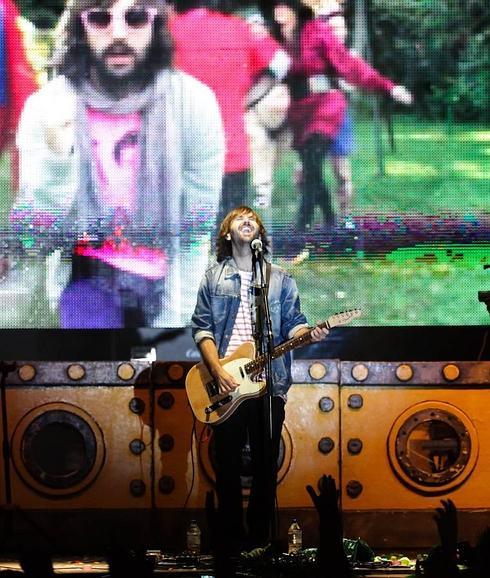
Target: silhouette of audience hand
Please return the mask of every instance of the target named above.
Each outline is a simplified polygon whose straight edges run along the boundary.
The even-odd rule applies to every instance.
[[[442,507],[436,508],[435,513],[433,517],[436,523],[439,535],[441,547],[450,555],[456,557],[457,544],[458,538],[458,531],[457,510],[455,505],[451,499],[446,500],[441,500]]]
[[[457,512],[456,505],[449,499],[447,500],[441,500],[442,507],[436,508],[433,518],[436,523],[439,535],[439,545],[433,548],[423,565],[424,571],[423,575],[432,578],[453,578],[459,576],[459,570],[457,564],[457,549],[458,533]]]
[[[339,495],[334,478],[330,475],[323,475],[320,481],[318,494],[310,484],[305,487],[319,515],[320,542],[317,557],[317,564],[320,575],[327,575],[329,571],[332,576],[339,578],[347,578],[353,575],[343,547],[343,533],[341,512],[339,506]]]
[[[320,481],[318,495],[311,485],[307,485],[306,488],[319,515],[320,525],[328,521],[328,528],[332,530],[334,529],[333,522],[338,527],[341,523],[341,518],[338,506],[339,492],[336,487],[335,479],[330,475],[323,475]]]
[[[22,570],[27,578],[50,578],[55,576],[53,567],[51,554],[42,548],[34,546],[21,546],[19,553],[19,562]]]

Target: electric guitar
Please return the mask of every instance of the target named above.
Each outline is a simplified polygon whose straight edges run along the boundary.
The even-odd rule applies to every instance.
[[[196,419],[207,424],[218,424],[229,418],[241,402],[247,399],[262,396],[265,392],[266,383],[257,379],[267,363],[267,355],[261,355],[255,359],[255,345],[251,342],[246,342],[239,346],[231,355],[220,360],[220,364],[228,371],[240,385],[233,392],[220,394],[218,385],[209,372],[205,364],[201,362],[192,367],[187,375],[185,385],[189,402]],[[311,333],[314,328],[275,347],[272,352],[272,358],[275,359],[292,350],[311,343]],[[321,328],[331,329],[336,326],[343,325],[360,316],[362,312],[359,308],[332,315],[327,321],[317,325]]]

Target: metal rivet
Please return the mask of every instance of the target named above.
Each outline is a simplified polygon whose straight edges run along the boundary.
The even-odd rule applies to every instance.
[[[185,373],[184,367],[181,364],[173,363],[168,367],[167,373],[168,377],[171,381],[176,381],[180,380],[184,377]]]
[[[84,378],[86,374],[86,371],[83,365],[79,364],[70,364],[67,369],[67,374],[70,379],[74,381],[76,381],[80,380]]]
[[[352,377],[357,381],[364,381],[368,378],[369,370],[367,366],[363,364],[357,364],[352,368],[351,373]]]
[[[164,392],[159,395],[157,402],[160,407],[165,410],[171,409],[175,402],[175,399],[172,393],[168,392]]]
[[[362,408],[363,404],[363,399],[361,395],[359,394],[353,394],[348,397],[347,404],[351,409],[358,409]]]
[[[174,446],[175,442],[173,437],[169,434],[163,434],[159,439],[159,447],[162,452],[168,452],[172,450]]]
[[[135,455],[140,455],[146,448],[146,446],[144,442],[140,439],[134,439],[130,442],[129,447],[130,451]]]
[[[410,380],[413,376],[413,370],[411,366],[407,364],[400,364],[396,369],[395,373],[397,378],[401,381],[405,382]]]
[[[330,453],[333,449],[334,449],[335,445],[334,441],[329,437],[322,437],[318,443],[318,448],[321,453],[326,454]]]
[[[363,491],[363,487],[361,483],[359,481],[355,480],[351,480],[347,483],[346,487],[346,491],[349,497],[353,498],[357,498],[362,492]]]
[[[120,379],[126,381],[130,380],[134,377],[135,373],[135,370],[132,364],[126,362],[119,365],[117,369],[117,374]]]
[[[443,371],[443,373],[444,378],[448,381],[454,381],[459,378],[460,374],[460,370],[458,366],[454,364],[448,364],[443,367],[442,373]]]
[[[361,453],[363,446],[363,445],[362,441],[358,438],[353,438],[348,441],[347,446],[348,452],[352,455],[357,455]]]
[[[145,410],[145,403],[142,399],[135,397],[134,397],[130,400],[129,405],[129,407],[130,411],[138,415],[141,415]]]
[[[36,375],[36,369],[34,366],[29,364],[24,364],[26,365],[22,365],[18,370],[18,372],[19,378],[23,381],[31,381]]]
[[[167,475],[160,477],[159,484],[159,491],[163,494],[169,494],[173,492],[175,488],[175,481],[173,477],[168,475]]]
[[[140,497],[144,495],[146,491],[146,486],[143,480],[139,479],[133,479],[130,483],[129,487],[131,495],[135,497]]]
[[[327,368],[326,367],[323,363],[319,362],[314,362],[316,363],[311,364],[308,370],[309,374],[310,375],[312,379],[317,380],[321,379],[325,376],[327,372]]]
[[[333,410],[334,406],[335,405],[333,400],[329,397],[324,396],[326,397],[322,397],[319,401],[319,407],[322,412],[329,412]]]

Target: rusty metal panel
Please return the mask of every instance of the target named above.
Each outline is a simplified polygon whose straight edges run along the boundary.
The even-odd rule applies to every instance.
[[[287,469],[278,486],[278,499],[279,507],[289,508],[296,507],[311,507],[311,500],[305,489],[306,484],[315,486],[324,473],[329,473],[339,480],[339,394],[337,384],[294,384],[289,391],[286,412],[285,430],[291,437],[291,453]]]
[[[489,362],[456,362],[461,374],[451,368],[451,384],[442,378],[447,362],[410,363],[414,377],[403,383],[396,377],[396,370],[403,364],[362,362],[368,369],[368,374],[364,381],[356,383],[353,373],[359,362],[344,362],[341,368],[342,381],[341,385],[342,495],[343,506],[346,511],[431,509],[439,505],[439,499],[449,497],[455,501],[459,508],[480,509],[489,507],[488,481],[490,477],[490,395],[488,378]],[[411,373],[404,367],[402,377],[407,378]],[[352,446],[352,440],[360,440],[361,447],[355,442]],[[476,380],[472,385],[470,377]]]
[[[340,364],[339,360],[322,360],[314,359],[310,360],[306,359],[292,361],[292,371],[293,383],[318,383],[335,384],[339,383],[340,373]]]
[[[26,508],[64,509],[69,508],[139,508],[148,506],[149,487],[148,474],[149,470],[148,451],[136,456],[130,450],[130,443],[134,440],[141,440],[147,447],[150,442],[149,428],[142,422],[140,416],[130,410],[130,402],[136,395],[133,387],[25,386],[8,388],[7,394],[9,409],[9,427],[13,469],[12,483],[14,503]],[[130,485],[133,480],[141,480],[146,489],[141,496],[133,496],[130,491]],[[73,483],[66,484],[61,480],[74,475]]]
[[[176,390],[158,389],[155,416],[156,438],[156,499],[158,508],[204,508],[206,492],[213,488],[213,481],[208,478],[203,468],[201,453],[210,433],[204,425],[194,421],[193,415],[184,390]],[[162,395],[167,401],[162,405],[158,400],[163,400]],[[195,424],[195,434],[192,433]]]
[[[351,361],[342,361],[340,369],[340,385],[356,385],[356,384],[381,386],[386,385],[394,386],[399,385],[431,385],[450,388],[467,386],[476,387],[490,387],[490,362],[485,361],[479,362],[464,361],[424,362],[401,361],[397,362]]]
[[[151,436],[149,427],[142,419],[139,404],[142,392],[151,367],[151,361],[136,360],[116,362],[36,362],[26,361],[18,362],[16,371],[8,375],[7,383],[8,429],[12,460],[12,499],[14,504],[27,509],[51,510],[148,508],[151,485],[149,477]]]
[[[146,360],[116,361],[75,361],[68,362],[50,362],[28,361],[18,361],[16,370],[7,376],[7,385],[26,385],[35,386],[40,385],[46,387],[52,385],[71,385],[76,384],[80,386],[107,385],[112,386],[134,384],[142,372],[151,368],[151,362]]]
[[[311,501],[305,489],[306,483],[315,485],[325,471],[338,478],[339,452],[338,432],[339,428],[339,403],[338,388],[336,384],[293,384],[289,392],[281,444],[281,452],[278,468],[278,502],[280,508],[311,507]],[[184,391],[172,392],[176,403],[171,410],[157,409],[156,423],[158,434],[170,435],[176,442],[171,451],[159,453],[157,463],[158,481],[163,477],[164,485],[156,488],[158,508],[182,508],[185,504],[190,508],[203,508],[206,492],[214,488],[215,480],[213,457],[212,429],[200,423],[196,423],[196,435],[192,436],[193,419]],[[245,500],[248,495],[249,487],[244,466],[243,489]]]

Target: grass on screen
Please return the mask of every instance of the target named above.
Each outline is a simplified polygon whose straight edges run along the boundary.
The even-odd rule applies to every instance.
[[[478,290],[490,290],[490,270],[483,271],[483,265],[490,262],[490,244],[480,243],[459,246],[430,243],[406,248],[400,248],[385,254],[369,255],[355,250],[309,258],[296,265],[289,260],[281,262],[297,279],[305,312],[311,321],[328,318],[332,313],[354,307],[363,307],[364,316],[353,323],[365,326],[390,325],[471,325],[488,323],[488,315],[484,305],[477,300]],[[376,156],[373,138],[373,124],[371,120],[355,119],[356,149],[352,161],[355,188],[354,199],[354,214],[361,215],[368,213],[417,215],[421,218],[447,211],[464,216],[477,216],[490,210],[490,128],[475,124],[451,125],[441,122],[423,121],[408,117],[394,117],[395,151],[389,151],[386,129],[382,130],[384,175],[378,175],[379,160]],[[294,153],[287,153],[277,171],[272,213],[273,223],[291,230],[296,214],[298,198],[292,176],[298,159]],[[5,155],[0,160],[0,225],[6,222],[11,201],[8,160]],[[324,174],[334,190],[333,180],[327,162]],[[5,326],[5,322],[0,311],[0,326]],[[31,312],[29,325],[36,324]],[[42,312],[34,306],[38,316],[42,319]]]
[[[456,246],[448,243],[429,243],[407,248],[400,248],[385,254],[370,255],[350,250],[343,253],[328,253],[320,258],[310,257],[297,266],[287,260],[284,265],[292,271],[298,282],[304,310],[311,321],[327,318],[332,312],[362,306],[365,315],[354,324],[367,326],[388,325],[472,325],[489,323],[485,305],[477,301],[478,290],[490,290],[490,270],[483,271],[483,265],[490,262],[490,242]],[[355,125],[357,146],[352,159],[354,186],[354,213],[405,214],[418,219],[446,212],[455,213],[463,219],[490,213],[490,127],[473,124],[456,125],[418,120],[411,117],[394,117],[395,151],[390,150],[385,127],[382,134],[384,175],[378,175],[379,159],[375,154],[373,122],[369,120],[357,120]],[[278,173],[273,202],[274,220],[287,226],[294,220],[298,197],[291,180],[291,174],[297,159],[293,153],[285,157]],[[324,172],[332,190],[336,188],[327,162]]]

